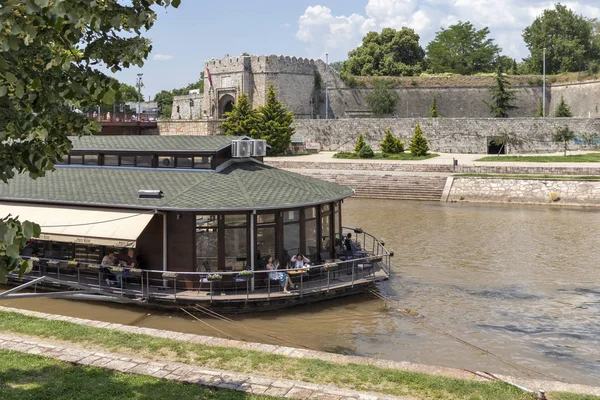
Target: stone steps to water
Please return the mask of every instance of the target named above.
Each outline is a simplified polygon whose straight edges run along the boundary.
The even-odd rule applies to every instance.
[[[440,201],[446,182],[447,177],[429,176],[410,176],[388,175],[364,175],[328,172],[323,173],[307,172],[307,174],[313,177],[348,186],[356,190],[355,197],[360,198],[369,198],[403,200]]]

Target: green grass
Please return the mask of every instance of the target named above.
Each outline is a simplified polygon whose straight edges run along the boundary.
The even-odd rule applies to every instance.
[[[539,156],[489,156],[474,160],[477,161],[510,162],[540,162],[544,163],[549,162],[571,162],[575,163],[580,162],[600,162],[600,153],[589,153],[587,154],[560,156],[553,155]]]
[[[260,396],[228,390],[213,390],[196,385],[164,380],[141,375],[126,374],[94,367],[77,366],[37,355],[30,355],[8,350],[0,350],[0,400],[92,400],[105,399],[118,400],[147,399],[200,400],[273,399],[273,397]]]
[[[373,158],[365,159],[367,158],[361,158],[364,160],[422,160],[433,158],[439,156],[439,154],[431,153],[424,156],[414,156],[408,152],[403,153],[392,154],[384,153],[375,153]],[[333,155],[333,158],[344,159],[361,159],[357,153],[340,152]]]
[[[92,346],[104,349],[163,361],[170,360],[184,362],[204,367],[299,380],[320,384],[326,384],[358,390],[372,391],[399,396],[411,396],[417,399],[462,399],[529,400],[534,398],[524,394],[518,389],[506,384],[497,382],[479,382],[363,365],[351,364],[344,365],[313,359],[299,359],[254,351],[201,345],[143,335],[85,326],[62,321],[49,320],[26,316],[16,313],[0,312],[0,330],[22,335],[36,336],[75,343],[81,346]],[[568,400],[600,399],[600,398],[573,397]]]
[[[526,179],[536,179],[559,180],[600,180],[600,176],[588,175],[583,176],[557,175],[537,175],[515,174],[455,174],[454,177],[469,177],[492,178],[503,178]]]

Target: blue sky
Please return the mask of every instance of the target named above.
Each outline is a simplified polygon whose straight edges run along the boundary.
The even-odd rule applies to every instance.
[[[196,0],[183,0],[178,8],[161,9],[156,24],[145,36],[153,41],[153,50],[143,68],[131,68],[115,75],[120,81],[135,85],[136,74],[142,71],[145,88],[142,92],[147,99],[160,91],[182,87],[198,79],[205,60],[247,52],[254,55],[274,54],[323,59],[326,52],[332,61],[344,60],[348,51],[357,46],[366,32],[388,26],[398,29],[405,25],[413,28],[421,37],[421,44],[424,48],[439,29],[460,21],[472,21],[478,30],[488,25],[492,36],[505,54],[520,60],[528,54],[521,37],[522,30],[546,8],[551,8],[555,2],[542,0],[507,0],[495,2],[487,0],[303,0],[230,0],[219,2],[208,2]],[[600,5],[594,0],[562,2],[578,13],[591,18],[600,18]]]

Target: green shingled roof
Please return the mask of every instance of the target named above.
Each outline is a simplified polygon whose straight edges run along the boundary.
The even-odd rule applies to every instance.
[[[353,195],[351,188],[267,166],[253,161],[237,162],[220,172],[92,167],[58,167],[44,177],[33,180],[26,175],[19,175],[7,184],[0,184],[0,200],[52,203],[152,209],[211,211],[241,209],[253,210],[291,207],[321,203],[342,199]],[[163,199],[139,199],[137,192],[141,189],[158,189],[164,191]]]
[[[212,152],[231,144],[231,140],[241,139],[241,137],[231,136],[140,136],[134,136],[125,135],[121,136],[94,136],[72,137],[68,138],[73,142],[73,151],[132,151],[143,152],[147,151],[176,152],[180,151],[185,152]]]

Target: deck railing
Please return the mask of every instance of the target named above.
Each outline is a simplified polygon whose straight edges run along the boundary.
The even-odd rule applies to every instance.
[[[297,269],[291,268],[273,270],[197,272],[185,272],[107,267],[94,263],[31,257],[25,257],[33,260],[34,268],[24,277],[29,280],[44,276],[53,278],[73,287],[93,290],[133,299],[148,300],[158,299],[175,301],[179,298],[185,298],[201,300],[230,299],[270,299],[274,296],[285,296],[284,290],[289,289],[296,296],[305,296],[321,292],[336,290],[342,287],[354,287],[355,284],[384,279],[390,276],[391,255],[382,241],[359,229],[346,228],[355,233],[355,240],[360,243],[361,250],[355,253]],[[280,273],[289,276],[294,286],[284,288],[280,281]],[[125,279],[117,279],[118,275]]]

